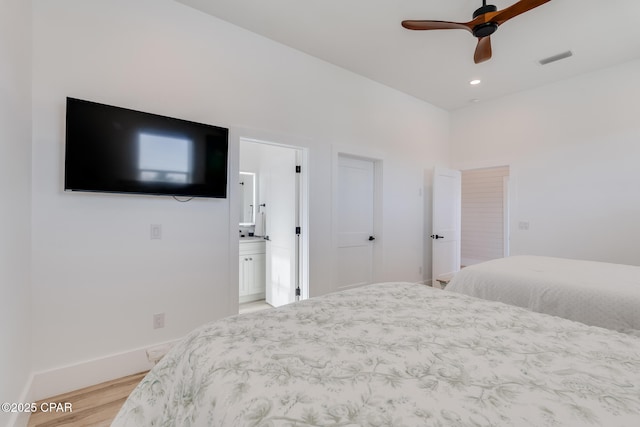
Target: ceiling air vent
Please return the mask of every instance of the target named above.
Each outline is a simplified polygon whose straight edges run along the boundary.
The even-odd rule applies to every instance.
[[[550,63],[558,61],[572,56],[574,54],[570,51],[566,51],[561,53],[545,58],[538,61],[541,65],[546,65]]]

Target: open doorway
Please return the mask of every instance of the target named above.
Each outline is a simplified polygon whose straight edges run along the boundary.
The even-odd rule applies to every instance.
[[[244,138],[240,138],[239,159],[240,172],[239,181],[240,202],[239,241],[239,312],[245,312],[283,305],[308,297],[308,223],[306,184],[307,180],[306,153],[304,148],[284,145],[273,142]]]
[[[509,256],[508,192],[509,178],[510,171],[508,166],[486,168],[466,170],[461,171],[461,267],[479,263],[493,259]]]

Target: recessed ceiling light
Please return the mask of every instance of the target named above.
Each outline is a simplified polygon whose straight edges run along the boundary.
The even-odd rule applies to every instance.
[[[470,85],[477,85],[481,83],[481,80],[477,79],[474,79],[469,82]]]

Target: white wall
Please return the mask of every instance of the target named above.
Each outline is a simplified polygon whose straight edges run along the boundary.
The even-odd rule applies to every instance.
[[[640,86],[637,82],[640,71],[640,59],[631,62],[458,111],[452,114],[452,150],[453,166],[460,169],[511,164],[511,254],[546,255],[640,265],[639,239],[640,200],[638,186],[640,182]],[[529,231],[519,230],[520,222],[529,222]]]
[[[31,159],[31,54],[31,3],[23,0],[3,0],[0,4],[0,192],[2,199],[0,206],[0,402],[20,402],[31,371],[31,330],[30,239]],[[6,425],[11,414],[0,412],[0,425]]]
[[[384,154],[384,239],[385,263],[380,279],[422,281],[423,199],[418,193],[425,183],[425,172],[436,163],[449,163],[449,116],[447,112],[169,0],[34,1],[33,134],[33,243],[34,347],[36,372],[178,337],[199,324],[232,313],[231,296],[237,293],[235,254],[228,251],[231,239],[237,240],[237,226],[231,229],[229,200],[197,200],[180,204],[169,198],[70,193],[62,192],[65,96],[70,96],[232,128],[232,173],[237,173],[237,139],[242,129],[256,129],[289,136],[287,143],[298,141],[310,150],[310,284],[312,296],[332,291],[334,286],[324,278],[331,269],[331,146],[368,147]],[[166,312],[166,329],[152,330],[152,313]],[[163,224],[163,240],[149,240],[149,228],[151,224]]]

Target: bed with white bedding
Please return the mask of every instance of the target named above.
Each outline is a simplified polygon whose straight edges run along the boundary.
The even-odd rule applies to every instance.
[[[265,311],[233,316],[207,324],[190,333],[154,367],[129,397],[112,425],[116,426],[442,426],[640,426],[640,338],[507,305],[409,283],[383,283],[336,293]]]
[[[588,325],[602,327],[640,336],[640,267],[627,265],[539,256],[512,256],[466,267],[456,274],[447,286],[446,290],[490,300],[498,301],[581,322]]]

